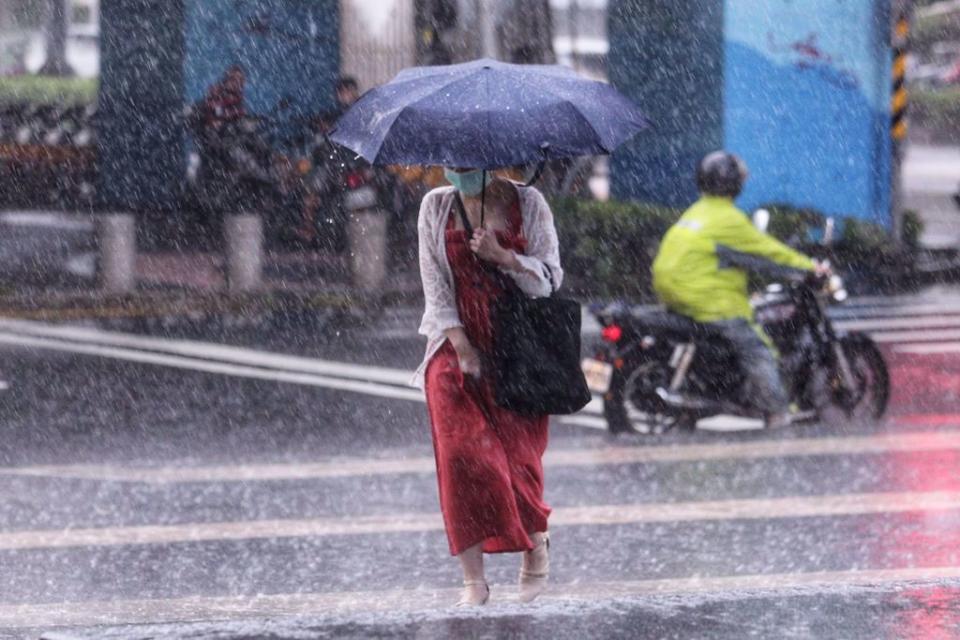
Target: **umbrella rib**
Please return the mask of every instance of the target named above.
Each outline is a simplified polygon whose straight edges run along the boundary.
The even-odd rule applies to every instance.
[[[564,104],[567,108],[571,108],[575,116],[584,122],[597,138],[600,147],[608,154],[612,153],[612,150],[607,148],[599,133],[593,125],[593,123],[582,114],[572,101],[557,94],[549,88],[544,88],[543,91],[553,96]]]
[[[377,152],[370,161],[371,164],[377,164],[384,147],[384,143],[390,132],[390,129],[403,114],[408,109],[426,99],[430,98],[440,91],[446,90],[451,85],[468,77],[471,74],[465,74],[453,79],[430,91],[429,93],[406,104],[401,108],[397,110],[390,123],[390,127],[386,128],[387,135],[381,141]]]
[[[596,136],[601,146],[607,154],[611,154],[613,150],[608,148],[603,142],[599,133],[596,129],[591,121],[584,116],[570,99],[560,96],[548,87],[541,88],[546,93],[548,93],[564,104],[573,107],[574,114],[587,124],[590,129]],[[643,119],[643,128],[646,128],[650,125],[645,117]]]
[[[492,145],[491,122],[491,111],[488,107],[486,110],[486,138],[487,136],[486,145],[488,150],[493,151]],[[486,98],[487,107],[490,103],[490,84],[489,79],[490,73],[483,74],[485,86]]]

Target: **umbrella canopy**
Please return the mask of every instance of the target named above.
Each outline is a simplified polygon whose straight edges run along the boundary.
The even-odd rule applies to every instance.
[[[572,71],[560,66],[510,64],[486,59],[456,65],[410,68],[400,73],[393,81],[365,93],[338,122],[330,138],[374,164],[411,164],[479,168],[495,168],[527,164],[547,159],[608,153],[648,125],[639,109],[610,85],[581,78]]]

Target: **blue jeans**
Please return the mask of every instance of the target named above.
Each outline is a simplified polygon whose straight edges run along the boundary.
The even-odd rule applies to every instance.
[[[723,336],[732,343],[738,354],[746,378],[747,392],[744,396],[750,399],[753,406],[768,415],[789,411],[790,399],[782,380],[776,356],[771,349],[758,334],[758,329],[745,319],[733,319],[710,323],[711,326],[717,328]]]

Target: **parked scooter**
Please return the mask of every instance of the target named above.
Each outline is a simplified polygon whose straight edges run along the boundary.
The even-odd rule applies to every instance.
[[[616,304],[594,310],[602,328],[603,344],[592,359],[584,360],[584,370],[591,390],[604,396],[604,415],[611,433],[630,432],[661,434],[675,427],[694,429],[699,420],[722,414],[762,418],[752,405],[736,350],[708,324],[697,323],[685,317],[664,311],[639,311]],[[826,311],[827,305],[841,303],[848,297],[840,276],[820,277],[811,275],[772,285],[754,301],[755,321],[762,326],[780,353],[781,371],[793,403],[799,408],[795,423],[819,421],[838,426],[878,421],[884,414],[889,400],[889,374],[882,354],[869,336],[856,332],[844,334],[836,331]],[[765,230],[769,217],[759,213],[754,222]],[[825,235],[829,241],[832,220]]]
[[[48,104],[16,104],[0,108],[0,172],[9,184],[0,184],[0,201],[21,206],[56,206],[68,209],[84,208],[92,205],[94,198],[95,170],[95,133],[93,123],[97,108],[92,105],[65,106]]]

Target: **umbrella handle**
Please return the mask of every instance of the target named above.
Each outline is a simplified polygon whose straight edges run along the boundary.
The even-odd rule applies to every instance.
[[[528,181],[525,186],[529,187],[535,184],[541,176],[545,169],[548,158],[549,143],[543,143],[541,146],[542,157],[532,177]]]
[[[538,181],[546,167],[546,159],[544,159],[539,162],[535,171],[533,175],[524,185],[528,187],[535,185],[534,184]]]
[[[487,170],[483,168],[482,173],[482,180],[481,203],[481,214],[480,225],[481,229],[484,229],[485,206],[486,184],[486,180]]]

